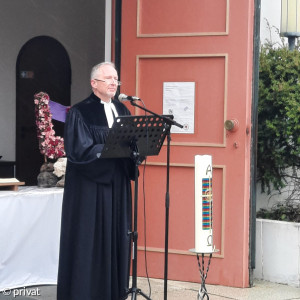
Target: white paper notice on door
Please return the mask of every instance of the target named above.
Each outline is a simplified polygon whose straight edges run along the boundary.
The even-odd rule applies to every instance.
[[[172,114],[176,122],[184,126],[182,129],[178,127],[173,125],[171,129],[171,133],[185,133],[194,134],[194,117],[195,95],[195,82],[163,82],[163,114]]]

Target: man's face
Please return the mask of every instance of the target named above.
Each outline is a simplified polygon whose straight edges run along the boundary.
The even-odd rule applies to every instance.
[[[109,65],[103,65],[103,66],[99,68],[94,79],[91,80],[91,85],[93,89],[95,95],[99,97],[102,101],[109,102],[111,98],[115,96],[118,86],[117,82],[118,78],[118,76],[117,72],[113,66]]]

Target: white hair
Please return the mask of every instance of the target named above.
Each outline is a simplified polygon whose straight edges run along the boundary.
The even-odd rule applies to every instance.
[[[105,65],[109,65],[113,67],[115,69],[116,69],[115,64],[112,62],[102,62],[96,65],[92,68],[90,78],[91,80],[95,79],[95,76],[98,71],[101,67]]]

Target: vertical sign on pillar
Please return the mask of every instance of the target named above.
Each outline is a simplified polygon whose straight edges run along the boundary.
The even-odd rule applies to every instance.
[[[210,253],[214,252],[213,239],[212,216],[213,201],[212,190],[212,157],[209,155],[196,155],[195,158],[195,253]]]

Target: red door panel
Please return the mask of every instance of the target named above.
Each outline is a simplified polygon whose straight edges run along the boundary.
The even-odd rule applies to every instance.
[[[212,283],[240,287],[249,287],[249,208],[250,186],[250,141],[252,85],[253,21],[254,10],[253,1],[247,0],[150,0],[123,0],[122,16],[121,92],[142,98],[147,108],[159,114],[163,113],[163,82],[195,82],[194,117],[194,133],[171,133],[170,199],[169,246],[169,279],[200,282],[200,277],[196,257],[188,250],[194,247],[195,222],[194,201],[195,196],[194,155],[212,155],[213,165],[213,219],[214,243],[219,252],[213,255],[207,282]],[[149,277],[164,278],[165,197],[166,181],[166,144],[158,156],[148,157],[145,176],[147,251]],[[145,243],[144,236],[143,167],[141,167],[138,221],[139,241],[138,273],[141,277],[145,275],[144,257]],[[238,119],[238,130],[233,132],[224,130],[224,122],[229,119]],[[134,114],[144,114],[141,110],[128,106]]]

